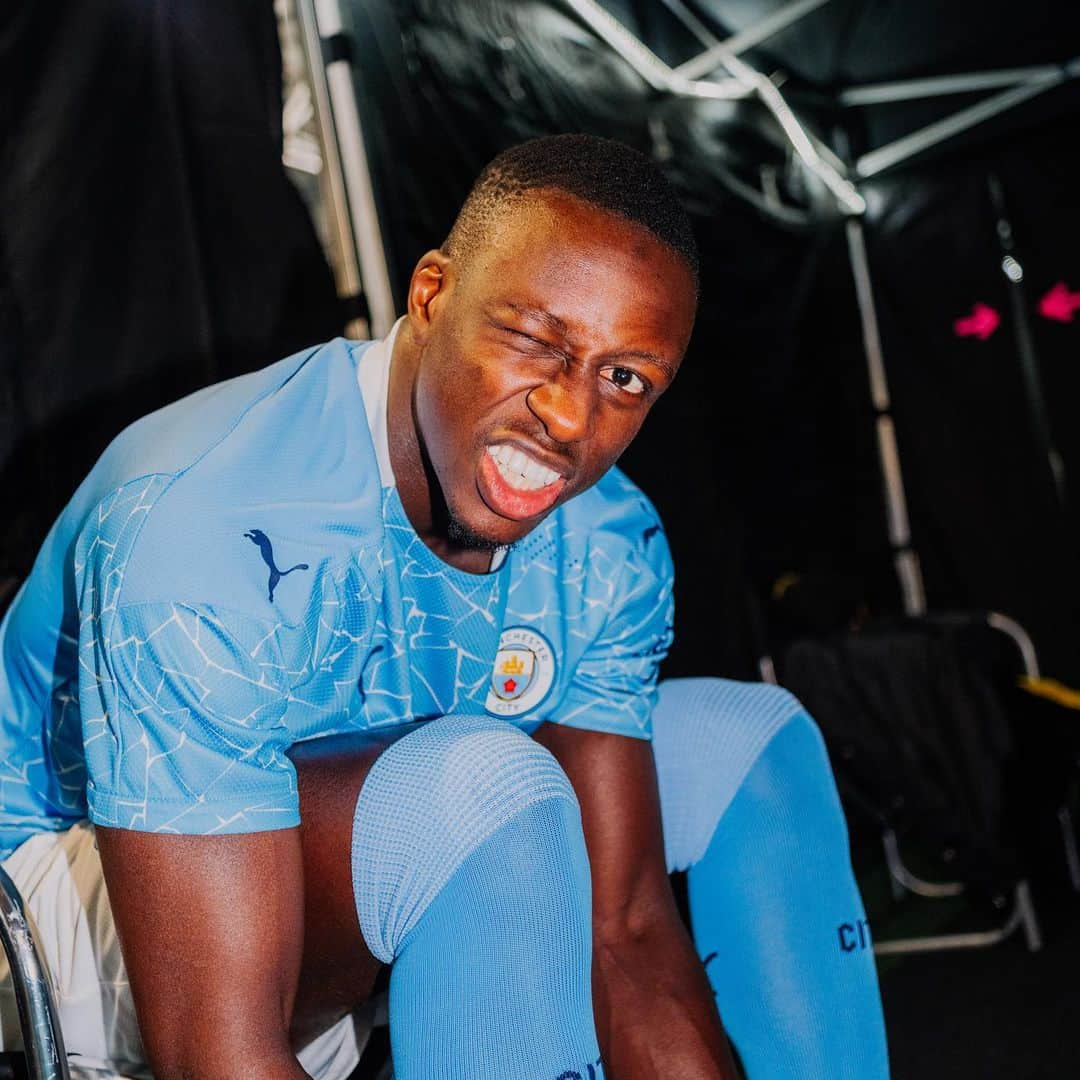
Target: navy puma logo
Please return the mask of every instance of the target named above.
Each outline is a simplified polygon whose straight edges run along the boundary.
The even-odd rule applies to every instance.
[[[271,603],[274,599],[274,591],[282,577],[296,570],[308,570],[309,566],[305,563],[297,564],[284,571],[279,570],[275,563],[271,541],[261,530],[253,529],[243,535],[258,546],[262,557],[269,569],[268,596]]]
[[[603,1076],[602,1058],[598,1058],[595,1063],[587,1063],[585,1067],[587,1071],[587,1076],[581,1072],[575,1069],[566,1070],[559,1075],[555,1080],[602,1080]]]

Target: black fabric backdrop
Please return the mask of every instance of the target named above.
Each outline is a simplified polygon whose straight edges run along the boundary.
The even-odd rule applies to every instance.
[[[887,539],[860,329],[842,227],[802,192],[774,132],[752,104],[672,102],[655,93],[555,3],[424,0],[346,3],[358,44],[355,67],[400,292],[415,254],[445,232],[473,174],[492,153],[518,139],[549,131],[586,130],[621,138],[660,158],[692,210],[704,257],[703,298],[694,341],[679,379],[623,462],[662,510],[678,567],[677,643],[667,670],[752,675],[755,655],[766,639],[753,626],[774,580],[787,570],[850,579],[872,613],[895,611],[899,603]],[[1020,619],[1034,633],[1046,670],[1068,680],[1080,676],[1080,592],[1074,567],[1076,513],[1060,511],[1031,429],[986,181],[993,172],[1004,187],[1058,446],[1080,486],[1080,451],[1070,413],[1077,401],[1080,324],[1051,323],[1037,315],[1037,299],[1059,279],[1079,290],[1077,189],[1080,155],[1073,133],[1080,102],[1075,88],[1065,86],[865,185],[868,241],[914,532],[933,608],[995,607]],[[838,109],[832,91],[846,84],[1065,60],[1080,50],[1080,13],[1043,0],[1019,10],[1003,3],[860,3],[835,1],[748,55],[761,71],[784,70],[786,94],[823,135],[842,130],[853,153],[863,153],[973,101],[972,95],[856,110]],[[606,6],[669,63],[685,61],[700,48],[660,3],[612,2]],[[783,226],[752,209],[738,194],[739,185],[758,184],[761,163],[772,164],[803,223]],[[743,28],[779,3],[708,0],[695,8],[720,33]],[[995,307],[1003,321],[989,341],[956,337],[952,326],[978,301]]]
[[[24,572],[52,519],[110,438],[134,418],[203,385],[258,366],[341,330],[332,281],[304,208],[281,168],[280,56],[271,4],[222,4],[206,0],[83,0],[76,2],[13,4],[0,19],[0,101],[4,110],[0,167],[0,480],[5,510],[0,526],[0,567]]]
[[[668,671],[749,675],[764,637],[758,617],[773,581],[784,571],[846,575],[873,612],[896,610],[856,306],[841,228],[799,180],[775,131],[753,104],[671,102],[656,94],[558,4],[505,0],[347,0],[360,98],[398,296],[416,256],[443,236],[476,171],[500,147],[542,131],[589,130],[621,138],[660,158],[691,207],[705,258],[700,324],[683,372],[624,461],[664,514],[679,570],[677,643]],[[279,62],[271,5],[99,1],[20,6],[0,23],[0,69],[7,114],[0,172],[1,472],[7,504],[0,559],[24,569],[55,511],[121,424],[179,394],[337,333],[342,320],[309,221],[280,167]],[[1014,228],[1057,441],[1076,489],[1080,484],[1080,451],[1073,421],[1080,323],[1051,323],[1036,314],[1037,297],[1058,280],[1080,291],[1076,88],[1059,89],[868,185],[868,238],[914,530],[934,607],[996,606],[1030,625],[1051,675],[1080,677],[1075,513],[1059,513],[1031,434],[985,183],[990,170],[1001,178]],[[1066,59],[1080,50],[1079,13],[1059,3],[834,2],[748,55],[760,70],[788,72],[785,93],[826,138],[841,128],[859,153],[965,104],[969,97],[842,112],[831,97],[840,84]],[[610,9],[671,63],[687,59],[698,47],[658,1],[611,0]],[[739,29],[780,4],[769,0],[701,0],[694,8],[720,32]],[[738,192],[759,183],[762,162],[771,166],[794,214],[782,224],[751,208]],[[952,324],[981,300],[1002,313],[1002,325],[988,342],[956,338]]]

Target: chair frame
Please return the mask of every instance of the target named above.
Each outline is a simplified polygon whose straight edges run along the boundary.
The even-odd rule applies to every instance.
[[[33,1080],[71,1080],[56,1004],[47,971],[43,964],[18,888],[0,865],[0,942],[8,959],[19,1015],[29,1076]]]

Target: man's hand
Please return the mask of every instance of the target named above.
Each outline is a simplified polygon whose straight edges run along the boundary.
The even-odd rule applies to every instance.
[[[655,766],[650,743],[630,738],[543,723],[534,736],[555,755],[572,782],[581,805],[593,887],[593,986],[595,1018],[607,1075],[614,1080],[731,1080],[737,1077],[708,981],[678,912],[665,867]]]

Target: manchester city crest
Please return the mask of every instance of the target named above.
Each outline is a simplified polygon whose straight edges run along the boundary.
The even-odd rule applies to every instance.
[[[518,716],[541,704],[551,688],[554,679],[555,663],[553,650],[544,636],[531,628],[513,627],[504,630],[501,635],[485,707],[488,712],[500,716]]]

